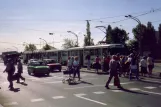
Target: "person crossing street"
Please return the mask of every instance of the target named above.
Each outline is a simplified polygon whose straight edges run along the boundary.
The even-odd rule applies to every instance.
[[[24,80],[25,83],[25,78],[21,76],[23,75],[21,75],[23,72],[23,68],[20,58],[18,61],[17,67],[18,71],[17,72],[18,78],[17,79],[17,83],[20,83],[20,79]]]

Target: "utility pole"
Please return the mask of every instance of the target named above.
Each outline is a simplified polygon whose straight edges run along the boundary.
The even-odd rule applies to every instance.
[[[90,20],[86,20],[87,24],[87,28],[86,29],[88,41],[88,46],[92,45],[90,44],[91,42],[91,34],[90,29],[90,25],[89,21],[92,21]]]

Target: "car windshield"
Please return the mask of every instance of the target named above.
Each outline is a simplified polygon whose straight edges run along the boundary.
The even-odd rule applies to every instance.
[[[42,66],[46,64],[43,62],[32,62],[31,65],[34,66]]]
[[[56,63],[56,61],[54,60],[47,60],[46,63],[48,64],[52,63]]]

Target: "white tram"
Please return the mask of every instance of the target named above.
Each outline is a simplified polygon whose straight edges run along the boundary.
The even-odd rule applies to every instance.
[[[104,54],[108,55],[112,55],[118,53],[122,54],[126,54],[125,51],[126,53],[124,45],[120,44],[105,44],[103,45],[99,45],[89,46],[79,47],[71,48],[63,50],[55,50],[57,49],[52,50],[42,51],[43,50],[39,51],[35,51],[31,52],[30,51],[24,52],[23,56],[28,60],[32,58],[38,59],[42,59],[47,58],[54,59],[58,62],[60,62],[64,65],[66,65],[68,57],[71,56],[78,56],[79,61],[82,66],[86,66],[87,62],[86,60],[86,56],[89,54],[91,58],[91,62],[94,62],[97,55],[98,56],[101,58],[102,58]]]

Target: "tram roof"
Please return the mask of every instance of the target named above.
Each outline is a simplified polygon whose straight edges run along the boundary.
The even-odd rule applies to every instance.
[[[103,44],[101,45],[95,45],[91,46],[77,47],[67,49],[69,50],[76,50],[85,49],[89,49],[100,48],[98,47],[102,48],[111,47],[111,48],[116,47],[124,47],[123,44]]]

